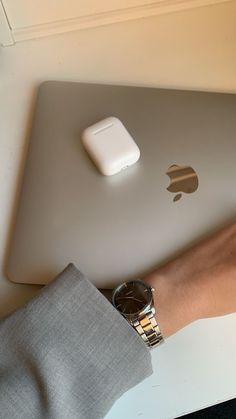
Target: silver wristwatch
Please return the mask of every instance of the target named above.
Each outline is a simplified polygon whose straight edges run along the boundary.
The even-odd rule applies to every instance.
[[[160,344],[164,340],[155,317],[155,310],[153,301],[153,293],[154,289],[140,279],[123,283],[114,289],[112,296],[112,303],[117,310],[122,314],[141,337],[147,345],[148,347],[153,348]]]

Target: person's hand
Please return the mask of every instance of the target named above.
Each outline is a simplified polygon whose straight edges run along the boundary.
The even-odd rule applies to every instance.
[[[157,313],[156,315],[161,330],[164,337],[169,336],[193,321],[202,318],[225,315],[236,311],[236,222],[219,232],[207,240],[192,248],[182,255],[158,269],[151,274],[146,276],[143,280],[155,288],[154,295],[154,301]]]

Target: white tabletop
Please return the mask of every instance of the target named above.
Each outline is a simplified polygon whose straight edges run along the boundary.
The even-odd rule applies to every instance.
[[[235,24],[236,4],[232,2],[210,7],[114,25],[21,43],[4,49],[0,47],[0,261],[0,316],[2,317],[20,306],[38,291],[40,287],[12,284],[5,278],[4,269],[10,237],[12,231],[17,201],[26,152],[34,101],[39,82],[50,79],[115,83],[174,87],[236,92],[236,56],[235,52],[236,38],[236,28]],[[167,340],[166,344],[152,352],[154,375],[127,393],[117,402],[108,415],[107,419],[119,419],[127,416],[131,419],[141,418],[160,419],[173,418],[228,399],[236,397],[235,381],[236,361],[236,336],[235,332],[236,315],[231,315],[226,317],[201,321],[186,328]]]

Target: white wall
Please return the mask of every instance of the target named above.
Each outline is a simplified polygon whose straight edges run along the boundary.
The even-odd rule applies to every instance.
[[[49,0],[0,0],[0,13],[6,14],[7,26],[4,22],[4,32],[0,33],[0,42],[4,45],[10,45],[14,42],[60,33],[91,27],[101,26],[102,25],[156,15],[212,4],[227,2],[231,0],[158,0],[154,1],[150,0]]]
[[[80,1],[72,0],[27,0],[3,0],[3,3],[11,24],[12,28],[19,28],[61,20],[69,19],[82,16],[111,11],[153,3],[152,0],[78,0]]]

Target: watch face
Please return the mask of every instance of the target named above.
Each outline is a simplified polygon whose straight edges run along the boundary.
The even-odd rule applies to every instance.
[[[130,315],[137,314],[141,311],[145,309],[151,303],[152,299],[152,293],[150,287],[140,280],[130,281],[123,284],[114,291],[113,298],[113,304],[122,314],[126,315]]]

